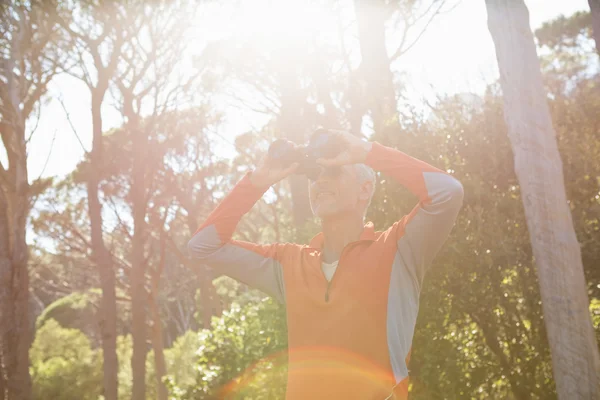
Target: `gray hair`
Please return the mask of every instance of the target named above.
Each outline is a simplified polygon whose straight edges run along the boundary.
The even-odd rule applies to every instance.
[[[369,199],[365,208],[363,218],[366,214],[367,210],[371,202],[375,189],[376,179],[376,175],[373,169],[368,166],[364,164],[356,164],[354,165],[359,185],[365,182],[371,182],[371,192],[369,196]]]

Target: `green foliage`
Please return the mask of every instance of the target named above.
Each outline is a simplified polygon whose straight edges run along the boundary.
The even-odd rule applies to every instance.
[[[59,298],[47,306],[38,317],[36,321],[36,330],[41,329],[47,321],[53,319],[60,324],[60,327],[78,329],[85,333],[92,342],[93,346],[100,346],[100,333],[98,323],[98,314],[100,305],[101,295],[99,289],[90,289],[83,292],[74,292],[66,296]],[[117,306],[118,313],[117,324],[118,333],[124,333],[127,329],[129,317],[129,303],[125,302],[119,302]],[[117,290],[118,294],[122,296],[122,290]]]
[[[197,351],[195,384],[185,390],[179,380],[175,377],[172,391],[181,399],[209,399],[216,398],[239,399],[262,399],[283,398],[287,373],[286,365],[287,331],[283,307],[270,298],[240,306],[236,304],[219,319],[213,319],[212,330],[203,330],[199,335],[200,346]]]
[[[48,319],[38,331],[30,350],[31,367],[30,371],[33,383],[34,398],[39,399],[74,400],[98,400],[102,390],[102,364],[101,351],[91,349],[89,340],[80,330],[63,328],[54,319]]]
[[[537,29],[535,33],[537,39],[540,45],[552,47],[574,47],[578,46],[578,41],[582,36],[586,36],[590,37],[591,23],[591,14],[587,11],[579,11],[569,17],[561,16],[553,20],[544,23],[541,28]]]
[[[201,338],[198,332],[188,331],[174,342],[173,346],[165,351],[165,359],[167,366],[167,370],[170,378],[176,382],[181,390],[186,390],[195,385],[196,369],[196,364],[198,360],[197,350],[202,346]]]
[[[59,323],[63,327],[81,329],[90,322],[89,320],[94,318],[95,314],[95,308],[94,303],[98,302],[98,295],[88,292],[86,293],[76,292],[59,299],[49,305],[38,318],[36,322],[36,329],[40,330],[46,322],[52,319]],[[83,323],[84,319],[88,321]]]
[[[238,307],[243,306],[249,303],[255,303],[260,301],[265,295],[261,292],[237,281],[227,276],[223,275],[213,280],[213,285],[222,310],[226,310],[231,309],[234,305]],[[195,296],[196,310],[195,317],[199,325],[202,325],[202,315],[204,311],[204,305],[202,302],[201,293],[201,289],[198,289]]]
[[[30,350],[31,368],[35,398],[40,399],[75,400],[101,400],[102,386],[102,350],[91,346],[90,341],[81,330],[63,327],[52,318],[47,318],[38,330],[35,340]],[[196,374],[197,352],[202,343],[200,335],[196,332],[188,331],[174,342],[171,348],[165,349],[164,356],[171,380],[175,380],[180,391],[189,389],[195,385]],[[132,372],[131,368],[132,340],[130,335],[117,337],[117,352],[119,363],[119,398],[130,398],[132,391]],[[149,351],[146,360],[146,370],[147,398],[152,399],[157,398],[157,387],[154,362],[154,351]]]

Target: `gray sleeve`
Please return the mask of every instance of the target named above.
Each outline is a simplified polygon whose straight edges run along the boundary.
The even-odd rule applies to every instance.
[[[273,297],[281,303],[285,303],[285,291],[282,266],[279,260],[284,244],[262,245],[246,242],[232,240],[222,244],[214,225],[210,225],[198,232],[188,243],[188,250],[191,257],[197,259],[215,271],[228,276],[259,290]]]
[[[406,225],[404,234],[398,241],[398,250],[406,266],[418,285],[419,289],[427,270],[449,235],[463,202],[463,188],[460,182],[450,175],[438,172],[424,172],[424,178],[430,202],[417,206]]]
[[[393,261],[388,298],[387,327],[388,346],[390,353],[390,360],[396,381],[400,382],[408,376],[407,359],[410,351],[419,308],[419,295],[425,273],[448,236],[452,228],[463,201],[463,189],[461,184],[451,176],[438,172],[425,172],[424,177],[430,202],[418,205],[413,211],[405,226],[404,233],[398,240],[397,246],[398,250]]]

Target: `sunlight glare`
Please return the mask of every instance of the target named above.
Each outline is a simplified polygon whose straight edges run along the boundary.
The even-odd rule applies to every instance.
[[[306,39],[316,32],[326,31],[328,26],[334,26],[335,15],[320,1],[310,1],[302,2],[287,0],[274,1],[270,0],[256,0],[250,1],[244,1],[236,2],[236,6],[230,10],[228,23],[215,26],[211,34],[220,37],[243,36],[247,37],[258,38],[262,41],[285,41]]]

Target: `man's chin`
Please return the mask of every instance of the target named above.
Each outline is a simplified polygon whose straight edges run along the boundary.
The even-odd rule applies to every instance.
[[[334,207],[329,207],[325,205],[325,206],[318,207],[314,212],[315,216],[321,219],[325,219],[332,218],[337,216],[342,213],[341,212],[338,208]]]

